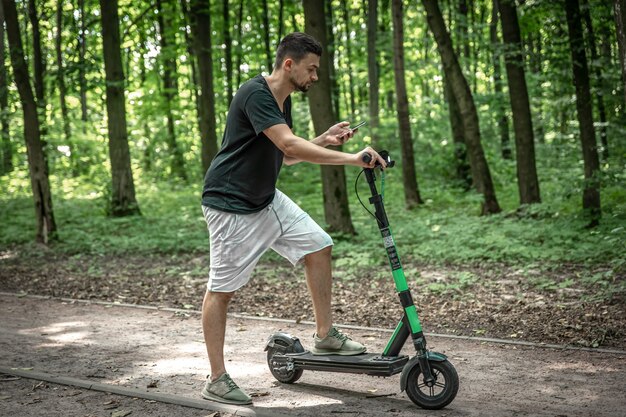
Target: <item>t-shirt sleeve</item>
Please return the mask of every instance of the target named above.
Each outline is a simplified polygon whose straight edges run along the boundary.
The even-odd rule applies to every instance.
[[[244,107],[244,111],[257,135],[269,127],[279,124],[288,124],[284,116],[280,111],[273,96],[271,96],[269,92],[259,91],[254,91],[248,98]]]

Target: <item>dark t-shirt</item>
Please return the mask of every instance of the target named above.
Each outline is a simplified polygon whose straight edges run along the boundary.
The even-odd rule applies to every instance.
[[[205,176],[202,200],[202,205],[223,211],[244,214],[257,212],[269,205],[274,198],[276,183],[283,161],[283,153],[262,131],[276,124],[286,124],[292,128],[290,96],[283,103],[284,112],[281,111],[263,76],[259,75],[244,83],[234,96],[229,109],[221,148],[212,162]]]

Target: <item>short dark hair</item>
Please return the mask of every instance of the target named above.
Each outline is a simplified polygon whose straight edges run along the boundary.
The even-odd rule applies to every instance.
[[[274,66],[275,68],[279,68],[280,66],[287,57],[292,58],[297,63],[304,58],[307,54],[312,53],[318,56],[322,56],[322,45],[314,38],[307,34],[299,32],[295,32],[287,35],[281,40],[278,46]]]

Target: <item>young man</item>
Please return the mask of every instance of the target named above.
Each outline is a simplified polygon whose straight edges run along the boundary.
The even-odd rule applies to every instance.
[[[233,98],[228,114],[222,144],[205,177],[202,204],[210,235],[210,273],[202,311],[202,324],[211,370],[211,374],[202,393],[204,398],[229,404],[251,404],[251,398],[232,381],[225,369],[223,351],[228,303],[236,291],[248,282],[252,270],[263,253],[271,248],[294,264],[304,261],[306,281],[312,297],[316,326],[312,352],[316,354],[354,355],[365,352],[365,347],[344,335],[332,326],[331,307],[331,249],[333,242],[329,235],[292,201],[275,187],[282,163],[289,165],[302,161],[320,164],[349,165],[372,168],[377,161],[385,166],[384,161],[371,147],[353,155],[325,148],[344,143],[353,135],[348,122],[342,122],[330,127],[325,133],[310,141],[295,136],[291,130],[292,123],[290,94],[296,90],[306,92],[317,79],[322,46],[313,38],[303,33],[292,33],[284,38],[278,47],[274,69],[267,78],[259,75],[243,84]],[[362,161],[364,151],[374,156],[369,164]]]

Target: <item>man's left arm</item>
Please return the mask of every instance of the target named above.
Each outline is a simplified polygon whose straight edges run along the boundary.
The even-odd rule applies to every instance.
[[[352,138],[356,130],[350,130],[348,127],[351,123],[344,121],[331,126],[328,130],[319,136],[311,140],[309,142],[321,147],[338,146],[344,144],[351,138]],[[284,156],[283,162],[287,165],[293,165],[303,161],[294,157]]]

